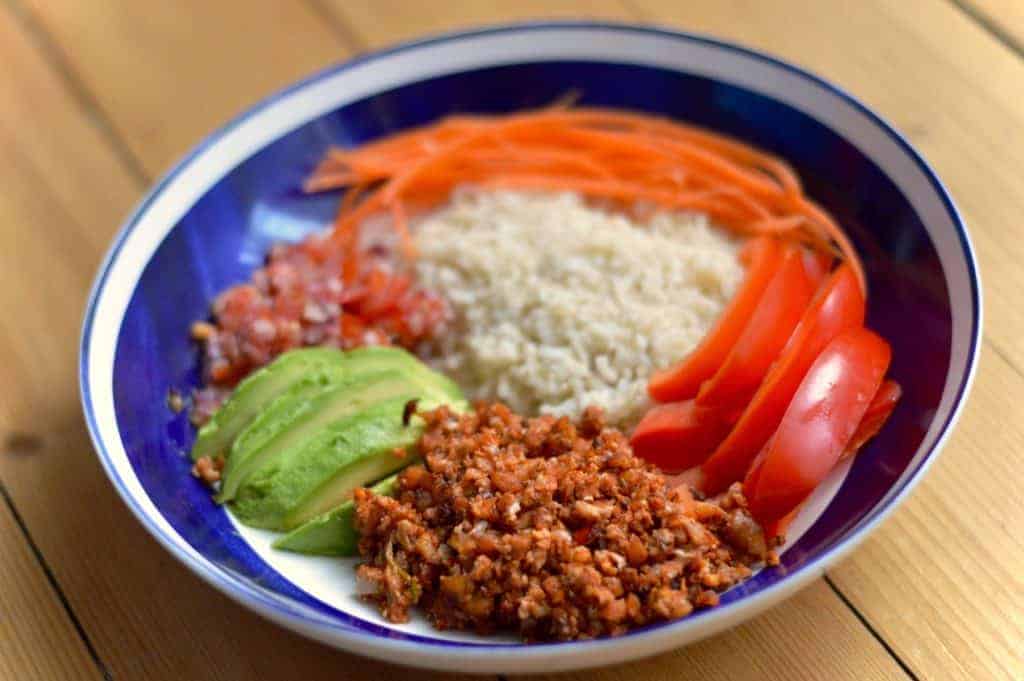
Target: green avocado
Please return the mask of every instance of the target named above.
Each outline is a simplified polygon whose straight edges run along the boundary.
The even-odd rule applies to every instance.
[[[446,403],[465,405],[458,387],[445,376],[433,371],[408,352],[395,347],[368,347],[347,352],[331,351],[343,359],[339,365],[310,372],[307,376],[297,377],[294,383],[267,405],[237,436],[226,459],[221,488],[216,500],[221,503],[232,500],[244,478],[285,448],[299,442],[335,420],[346,417],[369,402],[360,394],[363,386],[369,389],[374,382],[385,379],[407,386],[415,397],[435,397],[435,404]],[[393,394],[388,393],[374,399],[383,399]],[[353,400],[354,404],[346,405],[347,400]]]
[[[349,500],[339,506],[308,521],[275,541],[272,546],[277,549],[310,555],[339,556],[356,556],[359,536],[354,523],[355,510],[353,501]],[[370,488],[376,495],[389,496],[393,495],[399,474],[395,474],[377,483]]]
[[[414,355],[403,349],[392,346],[366,346],[345,352],[346,361],[383,368],[400,368],[407,371],[410,380],[448,397],[447,403],[464,403],[463,393],[456,383],[443,374],[433,370]]]
[[[287,393],[291,393],[293,403],[301,404],[316,388],[345,376],[350,377],[386,369],[402,369],[408,371],[411,380],[428,384],[450,396],[453,401],[461,400],[463,395],[455,383],[441,374],[432,371],[413,355],[403,349],[389,346],[370,346],[345,352],[333,348],[306,348],[289,351],[241,381],[230,396],[199,431],[191,453],[193,461],[205,456],[229,455],[233,449],[245,449],[231,446],[235,439],[275,401]]]
[[[331,393],[340,387],[357,385],[367,381],[367,376],[360,373],[351,374],[342,369],[340,375],[323,380],[320,372],[316,372],[301,379],[272,401],[236,438],[227,457],[223,472],[221,489],[216,499],[221,502],[232,499],[237,485],[257,461],[249,461],[254,457],[265,456],[271,447],[292,428],[313,418],[317,398],[326,393]]]
[[[247,525],[279,530],[290,530],[348,500],[355,489],[405,467],[411,461],[405,450],[413,447],[422,433],[422,421],[416,418],[403,423],[404,406],[412,399],[419,399],[429,408],[437,404],[404,386],[393,384],[394,394],[371,405],[366,404],[346,418],[338,420],[295,446],[286,450],[253,473],[239,487],[231,506],[236,517]]]
[[[276,400],[237,438],[222,474],[222,487],[215,500],[221,503],[233,500],[239,489],[251,475],[267,466],[276,467],[277,460],[290,450],[302,447],[306,442],[334,424],[359,414],[372,405],[391,398],[403,396],[406,400],[429,395],[429,391],[408,380],[406,371],[389,369],[365,374],[347,375],[338,382],[329,384],[312,393],[287,393]]]
[[[295,383],[316,373],[341,373],[345,354],[333,348],[309,348],[296,350],[284,354],[268,365],[256,371],[241,381],[229,398],[200,429],[191,453],[193,460],[227,454],[235,438],[247,426],[277,397]]]

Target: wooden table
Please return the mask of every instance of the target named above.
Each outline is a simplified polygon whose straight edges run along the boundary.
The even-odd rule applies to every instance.
[[[790,601],[747,624],[703,643],[639,663],[562,677],[585,679],[1024,679],[1024,504],[1017,500],[1024,477],[1024,307],[1024,227],[1024,3],[1019,0],[583,0],[473,0],[425,2],[382,0],[182,0],[160,3],[129,0],[8,0],[0,4],[0,311],[0,632],[0,679],[379,679],[399,670],[318,646],[259,619],[200,582],[162,550],[131,517],[100,470],[84,431],[76,389],[76,340],[87,286],[115,228],[150,182],[203,134],[279,86],[355,53],[423,33],[493,21],[548,16],[590,16],[660,23],[741,41],[808,67],[855,93],[897,125],[934,164],[967,217],[981,261],[987,304],[983,359],[971,401],[946,451],[913,496],[856,554]],[[438,675],[401,670],[402,678],[424,679]]]

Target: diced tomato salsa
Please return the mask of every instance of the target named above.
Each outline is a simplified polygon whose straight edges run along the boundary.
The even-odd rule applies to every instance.
[[[219,404],[229,389],[245,376],[287,350],[303,346],[327,346],[349,349],[365,345],[393,344],[412,349],[438,333],[450,316],[445,299],[415,284],[410,274],[401,272],[388,248],[377,247],[359,255],[359,275],[347,285],[343,277],[344,252],[324,236],[316,235],[296,244],[279,244],[271,249],[266,265],[254,272],[250,281],[225,290],[213,302],[211,322],[195,322],[192,336],[203,344],[204,389],[197,392],[193,408],[193,419],[202,423]]]

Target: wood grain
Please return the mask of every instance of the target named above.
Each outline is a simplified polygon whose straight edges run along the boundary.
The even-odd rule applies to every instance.
[[[1024,469],[1024,427],[1020,406],[1024,397],[1024,377],[997,354],[985,351],[971,402],[945,451],[908,502],[848,560],[830,573],[835,583],[922,679],[995,679],[1018,680],[1024,678],[1024,546],[1024,509],[1019,500],[1020,471]]]
[[[240,679],[244,678],[375,679],[399,673],[410,679],[427,679],[431,675],[404,671],[330,650],[263,621],[201,583],[153,541],[133,519],[103,475],[82,425],[77,399],[75,341],[87,287],[104,245],[140,190],[5,8],[0,10],[0,65],[18,64],[11,78],[0,79],[0,248],[0,307],[7,313],[0,318],[0,385],[19,386],[17,399],[0,399],[0,441],[14,442],[0,457],[0,475],[28,528],[112,676],[125,679]],[[20,589],[31,589],[32,580],[7,572],[6,542],[0,560],[4,582],[2,602],[7,599],[8,578]],[[2,678],[89,678],[84,664],[80,673],[7,675]],[[64,664],[60,658],[47,662],[50,651],[41,643],[31,654],[39,666]],[[14,653],[5,660],[7,640],[0,621],[0,664],[22,664]]]
[[[186,0],[170,3],[141,3],[129,0],[82,3],[77,0],[26,0],[25,4],[47,32],[55,37],[57,50],[86,89],[90,91],[146,171],[152,175],[165,168],[209,132],[262,97],[312,71],[345,58],[351,51],[316,13],[303,2],[279,2],[275,0],[225,1]]]
[[[1011,44],[1019,52],[1024,52],[1024,4],[1017,0],[953,0],[959,5],[989,27],[998,32],[1003,40]]]
[[[428,34],[516,20],[591,18],[620,19],[634,19],[635,15],[624,0],[582,0],[575,2],[552,2],[548,0],[527,0],[496,2],[485,0],[458,0],[441,3],[422,3],[405,0],[376,0],[372,2],[351,2],[347,0],[318,0],[356,42],[371,47],[378,47]]]
[[[5,585],[0,591],[0,679],[102,679],[101,670],[94,662],[29,547],[8,506],[0,498],[0,569]]]

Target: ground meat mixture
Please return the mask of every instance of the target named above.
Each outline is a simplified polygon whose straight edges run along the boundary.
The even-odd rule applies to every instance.
[[[420,606],[436,628],[479,632],[514,631],[529,641],[582,639],[623,633],[632,627],[683,617],[695,609],[717,605],[719,593],[748,577],[756,564],[776,561],[759,527],[748,514],[738,486],[713,501],[696,500],[686,485],[669,489],[660,472],[633,456],[626,436],[605,426],[601,411],[589,408],[578,423],[550,416],[527,419],[498,404],[480,404],[474,413],[458,416],[443,408],[422,415],[428,424],[419,444],[423,462],[402,472],[395,498],[378,496],[365,489],[355,492],[356,524],[361,535],[359,576],[389,622],[407,622],[411,606]]]
[[[364,345],[395,344],[411,349],[437,334],[450,314],[445,300],[413,282],[409,275],[394,271],[399,263],[386,244],[371,243],[359,257],[358,265],[348,264],[342,249],[321,234],[296,244],[278,244],[271,249],[266,265],[255,271],[249,283],[234,286],[221,293],[213,303],[213,322],[195,322],[191,336],[202,344],[205,388],[194,395],[192,417],[196,425],[203,424],[240,379],[287,350],[303,346],[331,346],[347,349]]]

